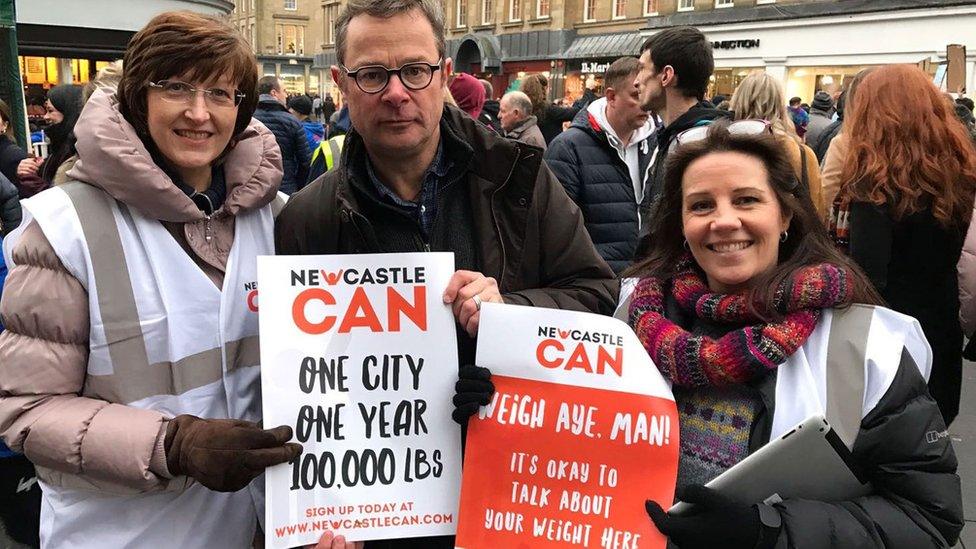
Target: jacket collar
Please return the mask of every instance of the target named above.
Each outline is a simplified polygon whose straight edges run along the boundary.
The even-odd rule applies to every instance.
[[[720,118],[729,118],[732,114],[727,111],[723,111],[713,108],[704,102],[699,102],[675,120],[669,125],[663,127],[658,130],[658,147],[662,150],[667,150],[672,139],[681,132],[696,126],[708,123],[713,120]]]
[[[200,220],[206,217],[193,202],[153,160],[146,146],[132,125],[121,115],[115,94],[98,89],[86,104],[75,128],[77,139],[78,161],[68,173],[69,177],[100,188],[117,200],[137,209],[151,217],[162,221],[185,222]],[[228,195],[221,211],[231,215],[263,207],[275,198],[282,176],[281,155],[273,134],[262,125],[252,120],[223,160]]]
[[[283,105],[273,96],[269,94],[261,94],[259,97],[258,108],[271,111],[282,111],[287,112],[287,108]]]
[[[501,137],[457,108],[450,105],[445,105],[440,123],[441,137],[445,144],[445,154],[451,155],[456,168],[460,167],[495,186],[501,186],[507,181],[519,156],[518,151],[520,145],[515,141]],[[354,162],[361,162],[366,150],[363,140],[356,129],[353,122],[353,127],[346,136],[342,152],[342,165],[346,166],[347,178],[351,175],[349,171]]]
[[[534,115],[530,115],[524,119],[514,128],[508,132],[506,136],[515,139],[521,137],[523,133],[535,125],[537,125],[537,117]]]

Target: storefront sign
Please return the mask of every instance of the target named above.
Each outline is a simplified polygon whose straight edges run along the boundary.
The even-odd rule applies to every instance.
[[[264,426],[291,425],[304,452],[292,462],[267,469],[266,536],[268,548],[287,548],[316,542],[324,529],[338,532],[351,541],[445,535],[455,533],[460,477],[460,428],[450,419],[457,367],[455,320],[441,297],[454,270],[453,255],[448,253],[262,257],[258,258]]]
[[[672,504],[678,461],[678,417],[671,391],[631,329],[618,319],[584,313],[486,303],[482,306],[476,363],[490,369],[496,390],[493,399],[469,420],[456,547],[465,549],[512,548],[554,549],[558,547],[663,549],[667,542],[646,516],[644,502],[650,498],[667,508]]]
[[[597,73],[602,74],[606,72],[610,65],[609,63],[585,62],[581,62],[581,72],[586,73]]]
[[[758,48],[760,45],[760,39],[747,39],[745,40],[734,40],[714,41],[712,44],[714,49],[737,49],[741,48],[745,49]]]

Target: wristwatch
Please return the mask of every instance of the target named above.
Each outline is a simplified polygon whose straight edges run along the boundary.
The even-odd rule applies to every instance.
[[[782,518],[778,510],[769,505],[760,503],[756,505],[761,523],[759,536],[756,545],[756,549],[771,549],[776,544],[782,525]]]

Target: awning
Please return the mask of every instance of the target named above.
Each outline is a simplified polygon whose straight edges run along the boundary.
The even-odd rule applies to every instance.
[[[565,59],[582,59],[609,58],[625,56],[637,56],[640,46],[644,38],[637,32],[625,33],[579,36],[575,38],[565,53]]]

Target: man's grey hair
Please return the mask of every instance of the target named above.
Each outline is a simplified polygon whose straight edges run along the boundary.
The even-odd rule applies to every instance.
[[[506,102],[512,109],[518,109],[523,116],[526,117],[531,115],[533,111],[533,106],[529,97],[523,92],[517,90],[508,92],[503,96],[501,101]]]
[[[438,0],[349,0],[337,19],[335,24],[336,40],[336,52],[338,64],[345,65],[346,41],[349,23],[355,17],[363,14],[379,18],[389,18],[418,8],[433,28],[438,55],[443,60],[446,56],[445,27],[445,18],[442,3]]]

